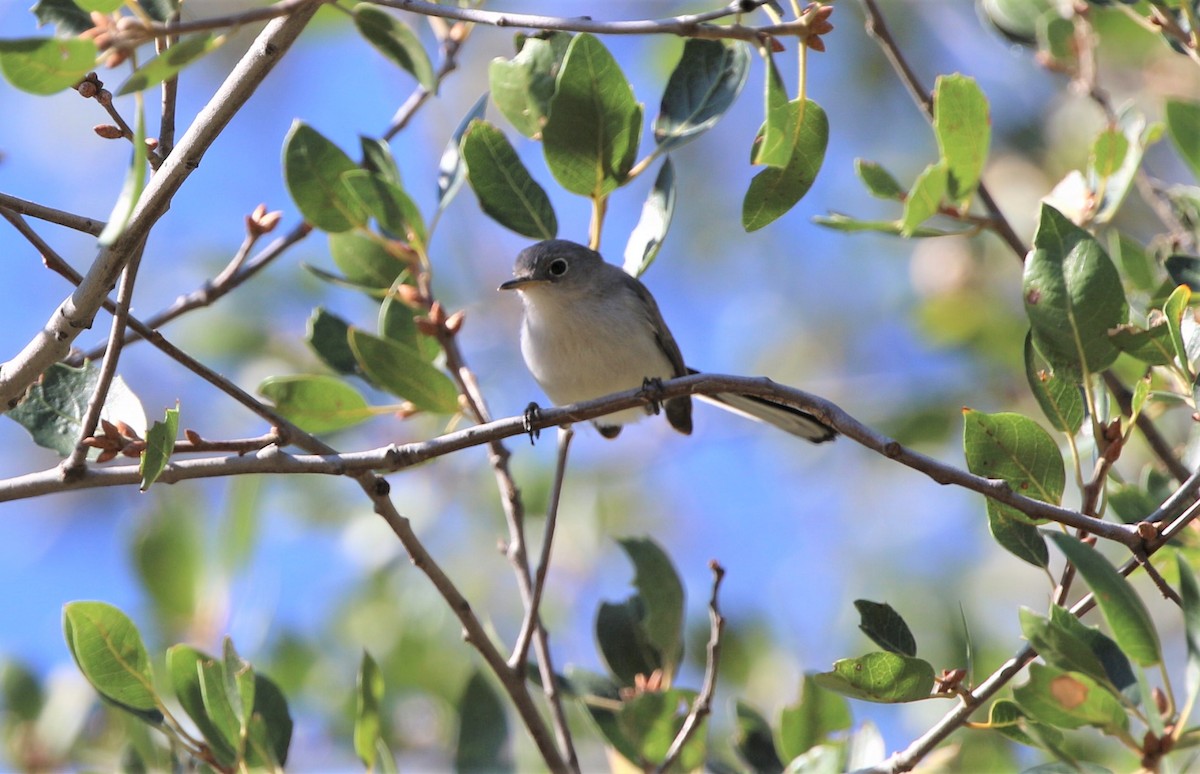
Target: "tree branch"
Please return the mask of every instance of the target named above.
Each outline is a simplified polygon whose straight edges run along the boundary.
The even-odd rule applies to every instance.
[[[32,217],[96,236],[102,232],[105,226],[104,222],[49,207],[6,194],[0,192],[0,209],[8,210],[16,214],[26,215]]]

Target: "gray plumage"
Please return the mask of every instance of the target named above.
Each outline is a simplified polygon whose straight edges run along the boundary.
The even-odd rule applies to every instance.
[[[524,303],[525,314],[521,334],[521,352],[530,371],[551,401],[561,406],[643,386],[646,380],[666,380],[696,372],[688,368],[650,292],[641,282],[582,245],[565,240],[545,240],[521,251],[515,263],[514,278],[500,285],[500,290],[517,289]],[[810,414],[753,396],[723,395],[707,399],[736,413],[769,423],[814,442],[830,440],[837,434]],[[627,409],[593,421],[606,438],[616,438],[622,426],[654,411],[650,406]],[[666,399],[665,413],[672,427],[688,435],[692,429],[690,396]]]

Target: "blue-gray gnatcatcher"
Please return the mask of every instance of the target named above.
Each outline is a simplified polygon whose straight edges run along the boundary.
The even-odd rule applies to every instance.
[[[548,397],[559,406],[640,387],[650,380],[666,380],[697,372],[687,367],[650,291],[640,281],[614,265],[608,264],[598,253],[572,241],[554,239],[537,243],[520,252],[513,270],[514,278],[500,285],[500,290],[518,290],[525,306],[520,345],[527,366]],[[728,410],[769,423],[815,443],[832,440],[837,432],[806,412],[754,396],[723,394],[714,397],[698,396]],[[602,436],[615,439],[623,425],[654,411],[648,406],[624,410],[593,420]],[[692,429],[690,395],[667,399],[664,406],[668,422],[678,431],[688,435]]]

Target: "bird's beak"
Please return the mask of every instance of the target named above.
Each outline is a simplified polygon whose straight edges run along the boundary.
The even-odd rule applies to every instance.
[[[511,279],[499,285],[498,290],[514,290],[519,289],[524,285],[541,281],[529,276],[524,276]]]

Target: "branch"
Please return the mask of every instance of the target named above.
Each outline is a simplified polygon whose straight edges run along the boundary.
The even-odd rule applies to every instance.
[[[42,330],[12,359],[0,365],[0,412],[7,411],[18,403],[28,388],[51,365],[67,355],[71,344],[81,331],[88,328],[118,276],[153,227],[167,210],[174,195],[199,164],[204,153],[300,34],[318,8],[316,4],[307,4],[285,19],[276,20],[267,26],[212,98],[145,188],[122,234],[109,246],[103,247],[78,288],[58,306]]]
[[[0,192],[0,209],[5,209],[17,214],[25,215],[43,220],[96,236],[102,232],[105,226],[104,222],[49,207],[6,194]]]

